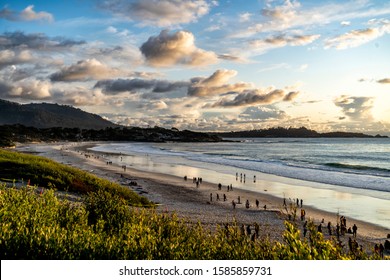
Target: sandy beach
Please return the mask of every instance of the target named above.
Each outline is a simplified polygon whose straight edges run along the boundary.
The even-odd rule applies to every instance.
[[[130,188],[158,204],[157,211],[163,211],[174,212],[179,216],[193,223],[199,222],[213,229],[226,223],[230,223],[235,220],[240,224],[250,224],[259,223],[262,237],[268,237],[273,240],[280,240],[284,227],[284,221],[288,219],[283,206],[283,199],[266,194],[240,189],[227,190],[227,185],[223,185],[220,191],[217,184],[209,183],[205,177],[197,188],[191,177],[186,180],[182,177],[173,176],[169,174],[162,174],[142,171],[126,166],[125,170],[122,165],[108,164],[102,153],[87,150],[96,143],[58,143],[43,145],[43,144],[18,146],[17,150],[37,153],[62,163],[83,169],[101,177],[117,182],[126,187]],[[383,243],[390,232],[389,230],[363,221],[354,220],[346,216],[348,228],[354,224],[358,227],[356,240],[366,251],[371,252],[375,243]],[[306,215],[306,220],[313,220],[316,225],[321,224],[325,238],[331,238],[326,227],[330,220],[333,228],[333,237],[335,233],[334,229],[338,220],[338,213],[330,213],[303,205]],[[301,231],[303,223],[300,219],[300,207],[298,207],[296,221]],[[348,239],[353,234],[346,234],[340,238],[344,245],[348,247]],[[259,200],[259,207],[256,207],[255,200]],[[237,205],[234,209],[232,203],[233,199]],[[246,207],[245,203],[248,199],[250,207]],[[287,207],[291,203],[296,203],[287,200]],[[237,202],[239,196],[241,204]],[[129,186],[132,181],[134,186]]]

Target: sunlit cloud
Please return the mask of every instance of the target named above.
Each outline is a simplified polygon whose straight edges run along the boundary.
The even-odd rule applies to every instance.
[[[12,50],[6,49],[4,50],[0,50],[0,69],[1,69],[10,65],[21,64],[31,62],[35,59],[29,50]]]
[[[269,37],[262,39],[254,40],[250,41],[250,47],[255,50],[260,51],[265,51],[271,49],[283,47],[288,46],[304,46],[312,43],[320,37],[319,33],[314,35],[294,35],[290,36],[284,35],[280,35]]]
[[[3,8],[0,12],[0,18],[3,18],[10,21],[45,21],[50,22],[54,21],[54,18],[52,14],[43,11],[39,12],[34,11],[34,5],[30,5],[20,12],[14,11],[7,8]]]
[[[386,84],[390,84],[390,78],[383,78],[385,79],[381,79],[377,81],[377,83]]]
[[[325,48],[335,48],[340,50],[350,48],[357,47],[364,44],[390,33],[390,22],[386,21],[381,23],[381,25],[377,27],[372,27],[364,29],[353,30],[346,33],[326,40],[325,43]]]
[[[111,77],[115,77],[120,75],[124,73],[124,72],[116,68],[112,68],[107,66],[103,64],[99,61],[95,59],[88,59],[86,60],[78,61],[78,62],[67,67],[63,67],[59,72],[53,73],[50,77],[51,81],[56,81],[54,82],[62,81],[66,81],[70,82],[75,81],[80,81],[94,79],[101,79]]]
[[[210,4],[202,0],[195,1],[187,0],[161,0],[157,1],[153,0],[133,0],[129,1],[123,0],[107,0],[105,1],[100,1],[99,6],[104,10],[112,13],[117,16],[130,20],[138,21],[143,25],[163,27],[192,22],[208,13],[210,8]]]
[[[352,120],[369,121],[373,119],[372,113],[374,97],[356,97],[352,96],[342,95],[334,100],[334,104],[342,109],[343,114]]]
[[[1,82],[0,80],[0,96],[3,98],[15,98],[31,100],[43,100],[47,99],[51,97],[51,85],[48,81],[30,80],[24,80],[17,84],[13,83]]]
[[[164,30],[157,36],[152,36],[142,45],[140,49],[145,58],[150,65],[158,67],[171,66],[179,64],[191,66],[203,66],[213,64],[217,62],[218,58],[216,54],[210,51],[207,51],[196,47],[194,35],[190,32],[186,31],[181,31],[171,34],[166,30]]]
[[[286,113],[286,112],[283,111],[275,108],[257,106],[259,107],[249,107],[244,110],[239,116],[239,118],[245,119],[247,121],[254,121],[275,120],[279,120],[284,119],[288,117]]]
[[[212,108],[219,107],[235,107],[257,105],[262,105],[271,104],[282,100],[286,96],[286,92],[284,90],[278,89],[267,91],[263,89],[255,89],[251,90],[247,90],[243,92],[236,95],[233,99],[228,97],[224,97],[219,100],[211,105]]]

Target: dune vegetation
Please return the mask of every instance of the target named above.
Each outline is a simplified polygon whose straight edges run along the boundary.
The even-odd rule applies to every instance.
[[[232,259],[265,259],[269,260],[280,259],[375,259],[379,257],[373,253],[369,255],[358,250],[354,252],[346,252],[333,240],[325,240],[312,224],[309,225],[308,238],[302,238],[296,226],[291,222],[286,222],[286,228],[281,242],[246,235],[236,221],[232,221],[214,230],[209,229],[199,223],[194,225],[178,218],[174,213],[157,213],[147,200],[118,185],[111,183],[79,170],[39,157],[0,150],[1,180],[6,181],[15,178],[24,182],[20,185],[0,183],[0,259],[177,259],[197,259],[201,260]],[[59,199],[56,195],[56,189],[79,191],[84,195],[80,203],[75,203],[65,199]],[[41,192],[32,184],[41,186],[45,184],[50,187]],[[30,184],[26,185],[28,179]]]
[[[47,158],[38,156],[0,149],[0,181],[17,182],[27,185],[35,186],[39,186],[47,188],[81,194],[86,194],[91,192],[95,192],[99,190],[104,190],[114,195],[117,195],[125,200],[129,205],[136,206],[153,206],[153,204],[143,197],[138,195],[129,189],[89,173],[67,165],[61,164]]]

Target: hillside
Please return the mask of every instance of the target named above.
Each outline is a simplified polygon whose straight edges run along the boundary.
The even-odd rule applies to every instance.
[[[117,125],[104,119],[96,114],[92,114],[70,106],[46,103],[34,104],[20,104],[3,100],[0,99],[0,125],[9,125],[20,124],[29,127],[43,128],[58,127],[73,128],[75,127],[83,129],[103,129],[107,127],[117,127]]]
[[[271,138],[277,138],[281,137],[290,138],[374,138],[372,137],[381,138],[387,138],[387,136],[376,135],[374,136],[361,133],[347,132],[332,132],[322,133],[302,127],[298,128],[286,128],[276,127],[278,128],[273,128],[257,130],[237,131],[218,133],[213,133],[219,137],[234,138],[264,138],[262,137]]]

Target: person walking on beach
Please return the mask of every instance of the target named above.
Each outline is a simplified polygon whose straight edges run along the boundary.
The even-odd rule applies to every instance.
[[[306,237],[307,231],[307,222],[306,220],[303,226],[303,236]]]
[[[232,200],[232,205],[234,210],[236,208],[236,204],[234,200]]]
[[[322,233],[322,226],[323,225],[319,224],[318,228],[317,228],[319,233]]]
[[[330,236],[332,235],[331,224],[331,222],[329,221],[327,226],[328,232]]]
[[[249,209],[250,207],[250,205],[249,200],[246,200],[246,208]]]
[[[260,227],[258,223],[256,222],[254,223],[255,233],[255,234],[258,239],[259,235]]]
[[[381,258],[383,259],[384,257],[384,245],[381,243],[380,242],[379,249],[379,253]]]
[[[211,203],[213,198],[212,197],[212,193],[210,193],[210,201]]]
[[[226,194],[224,194],[223,197],[224,201],[228,200],[227,199]]]
[[[303,200],[301,198],[300,202],[300,206],[302,209],[303,204]]]
[[[303,209],[301,209],[301,221],[304,221],[305,219],[305,210]]]
[[[251,229],[249,223],[246,228],[247,235],[250,236],[251,234]]]
[[[256,207],[259,208],[259,201],[260,200],[256,199]]]
[[[220,198],[218,193],[217,192],[216,199],[218,201],[220,201]]]
[[[356,238],[357,232],[357,227],[355,223],[352,228],[353,236],[354,237]]]

